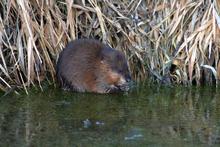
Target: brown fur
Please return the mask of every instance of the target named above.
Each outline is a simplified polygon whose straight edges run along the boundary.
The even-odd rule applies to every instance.
[[[127,91],[129,88],[128,83],[131,79],[130,74],[126,60],[124,54],[103,44],[96,40],[90,39],[81,39],[70,42],[67,46],[61,53],[58,60],[57,65],[57,77],[60,84],[63,88],[80,92],[88,92],[105,93],[109,93],[121,91]]]

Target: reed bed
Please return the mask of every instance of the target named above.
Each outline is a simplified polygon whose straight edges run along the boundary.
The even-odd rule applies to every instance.
[[[203,83],[218,84],[220,77],[220,62],[219,58],[220,46],[220,2],[217,0],[157,0],[155,1],[147,0],[57,0],[2,0],[0,3],[0,90],[7,91],[15,87],[24,89],[28,93],[27,88],[32,85],[37,85],[41,86],[43,80],[55,84],[56,79],[55,72],[55,67],[58,56],[60,52],[70,40],[78,38],[96,38],[109,45],[124,52],[128,58],[129,63],[133,78],[138,81],[145,79],[158,82],[190,85],[195,84],[199,85]]]

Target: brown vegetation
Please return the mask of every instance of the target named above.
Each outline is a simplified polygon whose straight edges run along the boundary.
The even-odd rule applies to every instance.
[[[203,82],[207,83],[217,83],[220,78],[220,62],[219,58],[220,46],[220,2],[217,0],[160,0],[153,1],[149,0],[67,0],[28,0],[2,0],[0,3],[0,88],[4,91],[11,89],[14,85],[17,87],[22,87],[26,90],[28,86],[37,84],[41,87],[42,80],[47,80],[54,83],[55,79],[55,64],[59,53],[68,42],[76,38],[97,38],[109,44],[113,47],[124,51],[129,59],[130,67],[134,79],[138,80],[147,78],[151,80],[185,84],[195,83],[199,85]]]

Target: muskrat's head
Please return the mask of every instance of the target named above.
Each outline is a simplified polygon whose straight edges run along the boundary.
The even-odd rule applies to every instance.
[[[102,61],[103,63],[108,65],[108,80],[107,80],[109,84],[113,86],[118,88],[118,90],[123,91],[127,91],[130,89],[131,79],[130,71],[129,70],[127,61],[124,54],[121,52],[117,50],[113,49],[109,47],[107,47],[103,49],[102,54]]]

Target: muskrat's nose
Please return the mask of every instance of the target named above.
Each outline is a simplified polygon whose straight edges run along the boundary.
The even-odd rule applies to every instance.
[[[132,79],[128,78],[127,77],[126,82],[130,83],[128,82],[131,82],[131,80]]]
[[[132,76],[128,75],[126,77],[126,82],[129,82],[127,83],[131,82],[131,77]]]

